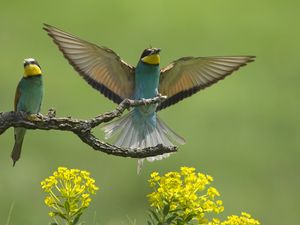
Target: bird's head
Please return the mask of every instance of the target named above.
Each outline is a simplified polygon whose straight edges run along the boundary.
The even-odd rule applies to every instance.
[[[35,59],[31,58],[26,58],[28,59],[24,59],[24,76],[25,78],[29,77],[38,76],[42,74],[40,65],[38,63]]]
[[[141,56],[140,60],[143,62],[147,64],[154,65],[159,65],[160,61],[159,51],[160,53],[161,49],[159,48],[148,48],[144,50]]]

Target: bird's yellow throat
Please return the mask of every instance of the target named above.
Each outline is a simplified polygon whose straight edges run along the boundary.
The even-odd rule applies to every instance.
[[[24,68],[24,77],[28,77],[40,75],[42,74],[41,70],[39,66],[33,64],[28,64],[30,65],[26,65]]]
[[[154,65],[158,65],[160,62],[160,56],[157,54],[152,54],[154,55],[149,55],[142,58],[141,60],[145,63]]]

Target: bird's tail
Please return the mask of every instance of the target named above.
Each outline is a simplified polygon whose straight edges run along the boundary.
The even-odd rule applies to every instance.
[[[180,144],[184,144],[185,140],[169,128],[161,119],[156,116],[156,122],[154,123],[149,120],[142,119],[138,118],[134,111],[132,111],[118,119],[107,124],[103,128],[105,134],[105,138],[108,139],[115,135],[116,135],[115,143],[114,144],[119,147],[132,148],[140,148],[153,147],[159,144],[166,146],[174,146],[173,142]],[[156,160],[160,160],[166,158],[171,154],[167,153],[162,155],[152,157],[148,157],[147,160],[151,162]],[[140,159],[138,163],[138,172],[139,174],[144,159]]]
[[[16,161],[18,161],[21,155],[21,151],[24,138],[26,131],[26,129],[24,128],[15,128],[14,131],[15,138],[15,142],[11,155],[12,161],[13,159],[13,166],[15,165]]]

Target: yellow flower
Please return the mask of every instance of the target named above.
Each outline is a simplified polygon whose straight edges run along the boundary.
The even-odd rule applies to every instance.
[[[243,212],[242,211],[241,216],[231,215],[233,216],[228,216],[226,221],[222,222],[221,225],[259,225],[260,223],[259,221],[252,218],[250,214]]]
[[[195,168],[189,167],[181,167],[180,170],[181,170],[181,174],[187,176],[191,174],[194,174],[195,172]]]
[[[58,181],[57,180],[54,176],[51,176],[45,179],[45,180],[41,182],[42,190],[43,188],[45,192],[49,192],[53,185],[54,186],[56,185]]]
[[[165,224],[165,221],[168,221],[168,224],[188,224],[192,221],[198,224],[209,225],[258,225],[259,221],[255,220],[249,214],[242,212],[241,216],[229,216],[227,220],[223,222],[215,218],[210,221],[207,216],[208,213],[213,213],[218,214],[224,211],[223,201],[217,198],[220,196],[219,191],[210,185],[213,179],[210,175],[206,175],[202,173],[196,173],[195,168],[181,167],[179,172],[170,172],[162,176],[155,172],[152,173],[148,181],[153,192],[147,195],[152,208],[150,215],[150,220],[156,222],[150,222],[150,224]]]
[[[52,207],[52,205],[56,204],[55,203],[55,201],[52,196],[47,196],[44,201],[47,206]]]
[[[86,171],[81,171],[77,169],[69,169],[65,167],[59,167],[53,174],[41,182],[42,189],[48,194],[45,198],[44,203],[53,210],[48,214],[52,217],[55,217],[57,215],[62,215],[66,218],[71,218],[77,215],[76,213],[79,212],[88,207],[92,199],[91,199],[90,195],[95,193],[99,189],[95,184],[95,180],[90,177],[90,173]]]
[[[91,198],[85,198],[82,202],[82,207],[84,208],[88,207],[91,201]]]
[[[55,213],[51,212],[48,213],[48,214],[50,217],[54,217],[55,215]]]
[[[214,199],[220,195],[216,188],[210,187],[205,193],[204,191],[213,179],[211,176],[195,172],[195,168],[181,167],[180,172],[170,172],[161,177],[157,172],[152,173],[149,180],[150,187],[153,188],[153,192],[148,195],[151,207],[153,207],[162,214],[165,207],[169,207],[170,211],[183,221],[194,219],[202,222],[205,221],[204,216],[204,212],[212,212],[217,213],[222,212],[224,208],[219,200]]]
[[[209,189],[208,187],[207,194],[208,196],[213,199],[216,197],[214,196],[220,196],[220,195],[216,188],[212,187],[210,187]]]

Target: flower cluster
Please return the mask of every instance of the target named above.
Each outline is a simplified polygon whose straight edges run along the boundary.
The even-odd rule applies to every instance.
[[[95,180],[90,177],[90,173],[86,171],[82,171],[77,169],[68,169],[64,167],[59,167],[58,170],[53,173],[53,175],[47,178],[43,181],[41,183],[42,188],[47,194],[44,201],[46,205],[50,207],[53,210],[48,214],[52,217],[59,217],[71,223],[69,224],[76,224],[73,221],[77,222],[83,210],[87,208],[91,201],[90,195],[95,193],[99,189],[95,184]]]
[[[213,212],[218,214],[224,210],[222,201],[217,199],[220,195],[216,188],[209,186],[213,179],[211,176],[200,173],[196,173],[194,168],[182,167],[181,168],[180,172],[170,172],[161,177],[157,172],[152,173],[149,182],[151,188],[153,188],[153,192],[148,196],[151,206],[155,209],[151,211],[151,218],[160,218],[159,221],[163,224],[173,224],[174,220],[178,224],[186,224],[192,220],[197,220],[199,224],[206,223],[205,213]]]
[[[148,196],[152,208],[150,211],[148,225],[184,225],[189,224],[218,225],[256,225],[261,224],[246,213],[242,213],[241,216],[228,216],[227,220],[222,222],[218,219],[213,219],[210,221],[207,216],[207,213],[213,213],[218,214],[224,211],[224,207],[222,201],[217,198],[221,195],[220,194],[217,189],[211,186],[210,185],[213,180],[211,176],[195,172],[195,168],[181,167],[180,172],[170,172],[162,176],[160,176],[157,172],[153,172],[149,181],[150,187],[154,190]]]
[[[231,215],[233,216],[228,216],[226,221],[220,222],[220,220],[218,219],[213,219],[213,221],[207,224],[210,225],[258,225],[260,224],[258,220],[253,219],[250,214],[243,212],[242,211],[241,216]]]

